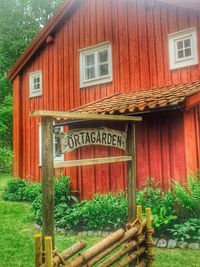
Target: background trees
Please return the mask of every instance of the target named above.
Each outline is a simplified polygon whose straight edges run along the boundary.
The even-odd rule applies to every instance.
[[[42,28],[63,0],[1,0],[0,7],[0,150],[12,149],[12,85],[6,74],[18,58],[27,47],[35,36]],[[5,157],[9,154],[0,153],[0,161],[4,161],[1,157]]]

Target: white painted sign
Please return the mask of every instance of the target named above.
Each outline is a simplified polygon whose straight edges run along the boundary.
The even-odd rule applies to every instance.
[[[90,128],[88,129],[77,129],[71,130],[67,132],[61,132],[59,136],[60,138],[61,153],[69,152],[77,148],[89,145],[98,145],[115,147],[121,149],[126,150],[126,144],[127,136],[126,132],[124,132],[112,129],[106,128]]]

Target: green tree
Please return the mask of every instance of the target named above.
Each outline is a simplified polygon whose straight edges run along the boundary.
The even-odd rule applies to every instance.
[[[37,33],[43,27],[46,22],[52,15],[54,11],[57,7],[63,0],[1,0],[0,7],[0,73],[0,103],[2,102],[5,96],[11,94],[11,83],[6,76],[7,72],[26,48],[30,43]]]
[[[10,96],[6,96],[2,102],[0,106],[0,147],[12,147],[12,97]]]
[[[12,86],[11,81],[7,78],[6,74],[22,53],[27,47],[35,36],[42,28],[49,18],[51,17],[58,6],[63,0],[0,0],[0,71],[0,148],[7,149],[13,148],[12,147]]]

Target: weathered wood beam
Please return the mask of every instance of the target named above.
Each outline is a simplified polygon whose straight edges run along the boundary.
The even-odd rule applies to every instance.
[[[142,119],[141,117],[133,116],[116,115],[112,115],[94,114],[79,113],[73,112],[66,112],[56,111],[40,110],[30,111],[30,116],[38,116],[43,117],[47,116],[51,117],[55,119],[74,119],[83,120],[110,121],[141,121]]]
[[[53,147],[53,119],[50,117],[42,117],[41,123],[42,127],[42,225],[43,243],[44,245],[44,237],[47,236],[51,236],[53,240],[53,250],[55,246],[54,229],[54,174],[54,170]]]
[[[124,267],[126,266],[137,259],[137,258],[145,252],[146,248],[144,247],[140,247],[139,249],[128,256],[123,260],[119,263],[118,264],[117,266],[120,267]]]
[[[75,259],[70,263],[64,266],[67,267],[78,267],[83,265],[83,264],[88,262],[89,260],[97,255],[105,249],[110,246],[114,243],[116,242],[124,236],[125,232],[123,229],[120,229],[114,233],[110,235],[106,238],[90,248],[82,253]]]
[[[44,267],[53,267],[53,260],[52,245],[52,237],[50,236],[46,236],[45,239],[45,262]]]
[[[41,267],[42,263],[42,235],[40,234],[35,234],[34,238],[35,240],[35,267]]]
[[[127,183],[128,201],[128,221],[131,223],[136,217],[136,161],[135,142],[135,127],[134,123],[129,123],[128,127],[127,144],[128,151],[128,155],[131,156],[132,160],[128,162],[128,179]]]
[[[95,264],[107,255],[120,246],[127,241],[133,238],[138,232],[138,227],[133,227],[125,233],[124,237],[115,243],[111,246],[104,250],[99,254],[97,255],[89,261],[85,267],[88,266],[86,267],[94,266],[94,264]]]
[[[71,160],[62,162],[58,162],[54,164],[54,168],[61,168],[68,167],[83,166],[92,165],[108,163],[114,163],[119,162],[132,161],[132,157],[130,156],[117,156],[115,157],[111,157],[87,159],[75,160]]]
[[[145,238],[145,236],[143,236],[143,238],[138,241],[133,240],[133,241],[130,242],[123,247],[115,253],[109,258],[103,262],[98,265],[98,267],[108,267],[115,263],[125,256],[127,253],[136,249],[138,245],[139,245],[144,242]]]
[[[76,254],[76,253],[81,251],[82,249],[86,247],[86,245],[87,245],[85,241],[81,240],[79,241],[75,244],[69,248],[65,250],[61,253],[60,254],[56,254],[53,259],[54,265],[55,266],[60,266],[60,264],[65,264],[65,260],[69,259],[71,257]]]

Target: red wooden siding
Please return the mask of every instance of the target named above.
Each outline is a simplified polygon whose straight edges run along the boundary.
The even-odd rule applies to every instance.
[[[157,182],[159,182],[161,187],[166,188],[169,186],[169,179],[175,179],[181,182],[181,183],[185,181],[186,176],[185,165],[185,147],[184,142],[183,119],[183,113],[171,113],[168,115],[160,115],[148,117],[144,118],[142,123],[136,127],[137,147],[137,172],[138,186],[139,186],[146,181],[146,178],[155,178]]]
[[[185,138],[186,156],[186,163],[187,173],[188,175],[193,174],[198,170],[200,169],[200,105],[190,109],[185,112],[184,121]]]
[[[170,71],[168,60],[168,43],[167,34],[195,26],[199,29],[200,23],[199,13],[159,3],[149,4],[143,0],[85,0],[79,9],[66,21],[60,27],[55,34],[54,42],[45,47],[26,67],[21,74],[21,84],[18,77],[14,79],[14,151],[15,155],[14,174],[21,177],[32,176],[34,180],[39,180],[41,176],[41,169],[38,165],[39,161],[38,127],[39,119],[29,117],[29,110],[45,109],[66,111],[115,93],[138,90],[155,86],[174,84],[199,79],[199,65],[179,70]],[[138,181],[142,182],[148,177],[155,177],[165,188],[168,184],[168,178],[175,178],[181,181],[185,178],[185,159],[182,113],[146,119],[137,129],[137,151]],[[116,191],[126,186],[126,169],[123,163],[116,164],[68,169],[63,172],[71,176],[73,188],[81,190],[81,198],[88,198],[95,192]],[[82,89],[79,88],[79,54],[78,49],[90,46],[109,40],[112,44],[113,64],[113,82]],[[43,97],[29,98],[29,73],[38,69],[42,70],[43,78]],[[71,158],[82,157],[103,156],[112,155],[112,149],[102,148],[86,148],[76,151],[65,157]],[[188,147],[186,151],[187,166],[191,164],[188,158],[190,151]],[[185,128],[189,127],[189,122],[185,122]],[[200,52],[200,41],[197,46]],[[198,31],[198,41],[200,38],[200,32]]]

